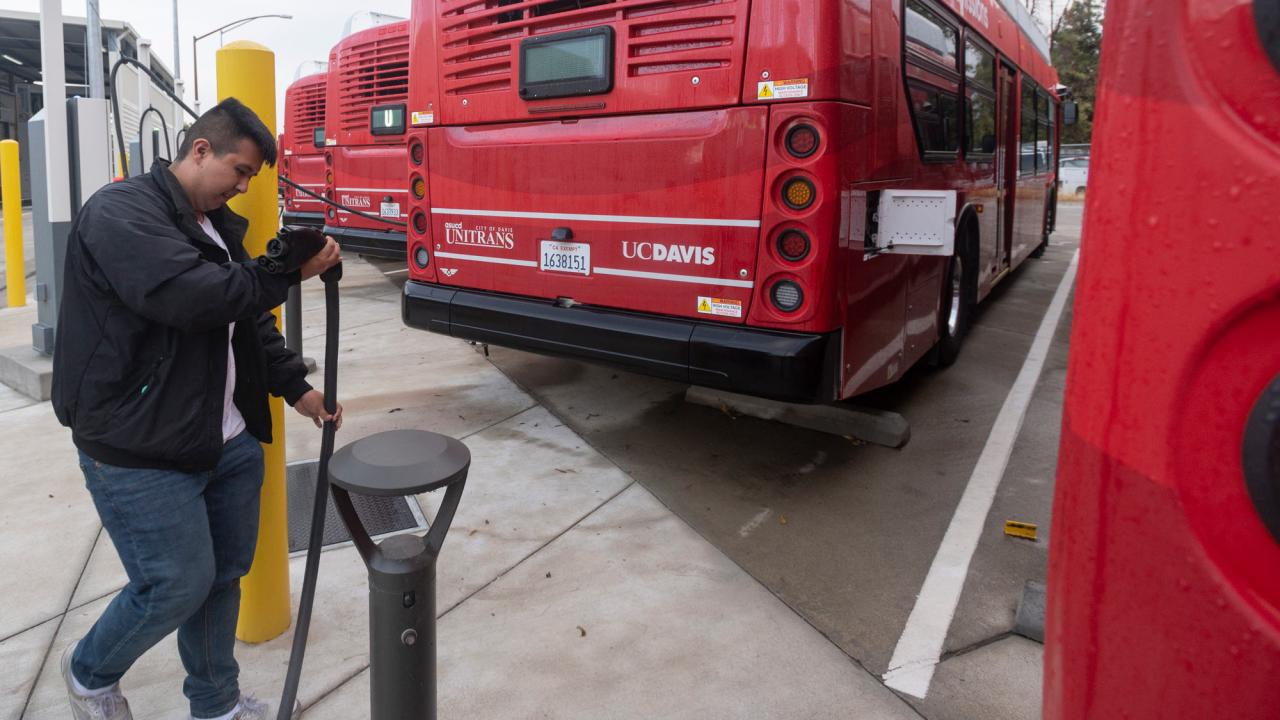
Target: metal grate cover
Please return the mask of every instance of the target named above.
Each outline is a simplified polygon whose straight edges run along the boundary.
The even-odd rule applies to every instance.
[[[290,554],[307,550],[311,525],[318,460],[288,465],[287,470],[288,525],[289,549]],[[426,528],[426,524],[410,505],[412,498],[365,496],[352,493],[351,497],[358,514],[371,536],[376,537],[387,533]],[[330,498],[328,503],[322,547],[350,541],[350,537]]]

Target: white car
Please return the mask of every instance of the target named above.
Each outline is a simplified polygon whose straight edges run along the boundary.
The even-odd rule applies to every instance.
[[[1078,194],[1084,194],[1087,181],[1089,158],[1085,156],[1065,159],[1060,162],[1058,178],[1060,187],[1067,192]]]

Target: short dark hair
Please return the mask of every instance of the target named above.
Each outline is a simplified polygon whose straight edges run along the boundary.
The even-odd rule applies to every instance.
[[[276,140],[271,132],[254,112],[233,96],[222,101],[199,117],[186,131],[176,159],[180,162],[189,154],[195,141],[202,138],[208,141],[215,155],[222,155],[236,150],[241,139],[249,139],[259,148],[267,165],[274,166],[277,158]]]

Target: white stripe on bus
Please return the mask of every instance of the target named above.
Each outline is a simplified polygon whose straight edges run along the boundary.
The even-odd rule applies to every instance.
[[[601,267],[591,269],[594,274],[689,283],[715,285],[730,287],[752,288],[755,284],[751,281],[711,277],[681,275],[629,270]],[[436,257],[527,267],[538,267],[538,263],[534,261],[471,255],[446,252],[435,252]]]
[[[759,228],[760,220],[645,216],[608,215],[536,212],[445,208],[433,208],[432,213],[472,216],[517,218],[525,219],[576,220],[580,221],[614,223],[640,223],[645,224],[731,227]]]
[[[337,187],[334,189],[339,192],[360,192],[383,193],[406,193],[407,189],[403,188],[397,189],[363,188]]]
[[[682,275],[601,267],[594,267],[592,272],[602,275],[608,275],[688,283],[716,285],[729,287],[752,288],[754,285],[753,281],[711,277]]]
[[[435,252],[436,257],[443,258],[474,261],[479,262],[527,267],[538,267],[538,263],[534,261],[471,255],[445,252]]]

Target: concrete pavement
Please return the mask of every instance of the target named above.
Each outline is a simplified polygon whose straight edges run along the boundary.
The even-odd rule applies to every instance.
[[[402,328],[396,287],[371,265],[350,258],[344,279],[341,387],[346,420],[339,443],[396,426],[426,428],[464,438],[474,454],[471,476],[439,565],[441,716],[581,718],[697,717],[702,718],[914,718],[918,713],[570,428],[463,342]],[[0,509],[0,598],[0,720],[68,716],[55,661],[66,645],[81,636],[125,579],[83,486],[68,432],[57,424],[48,404],[0,399],[0,477],[9,499]],[[363,568],[352,547],[326,550],[300,698],[311,717],[357,717],[366,714],[367,606]],[[182,718],[186,712],[174,641],[170,637],[144,656],[122,683],[138,718]],[[267,698],[278,697],[292,634],[265,643],[238,646],[243,688]],[[320,434],[304,418],[288,412],[286,444],[290,461],[316,457]],[[320,284],[310,283],[303,294],[309,355],[321,358],[322,318]],[[35,309],[0,309],[0,338],[27,332]],[[290,561],[294,602],[301,587],[302,558]],[[415,498],[430,517],[438,497]]]

